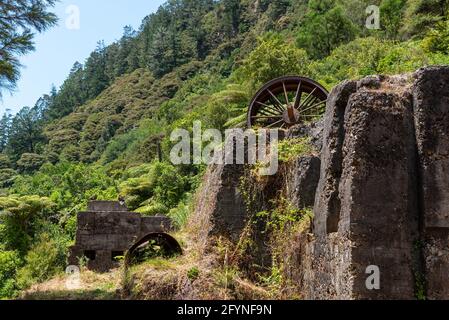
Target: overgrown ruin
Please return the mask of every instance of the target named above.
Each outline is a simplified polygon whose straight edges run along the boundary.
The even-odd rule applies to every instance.
[[[162,235],[172,230],[172,222],[168,217],[162,216],[158,216],[144,217],[137,213],[129,211],[125,205],[118,202],[106,201],[90,201],[86,212],[80,212],[78,215],[78,226],[75,245],[70,250],[69,264],[76,265],[80,263],[79,259],[84,257],[88,259],[87,265],[89,269],[100,271],[107,271],[119,265],[118,261],[135,244],[143,244],[142,240],[146,239],[150,235]],[[171,241],[173,239],[167,235]]]
[[[307,299],[413,299],[418,298],[449,299],[449,67],[429,67],[408,75],[391,77],[369,77],[359,81],[346,81],[334,88],[329,97],[323,126],[321,154],[317,157],[300,158],[287,168],[291,174],[271,177],[267,188],[272,190],[281,184],[290,191],[289,200],[300,208],[308,205],[300,202],[301,196],[315,192],[314,219],[311,229],[297,235],[292,248],[285,248],[293,258],[287,276],[294,281],[301,296]],[[203,234],[202,240],[223,235],[236,242],[252,214],[244,204],[242,191],[238,186],[248,168],[230,165],[210,167],[198,199],[195,220]],[[380,289],[369,289],[366,284],[368,266],[377,266],[380,271]],[[260,196],[259,209],[270,200],[269,196]],[[317,178],[317,160],[322,166]]]

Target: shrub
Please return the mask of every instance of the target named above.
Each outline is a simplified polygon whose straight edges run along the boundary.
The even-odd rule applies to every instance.
[[[103,167],[83,164],[75,164],[67,162],[60,162],[55,165],[46,163],[38,172],[31,176],[20,176],[16,178],[13,186],[10,192],[25,195],[36,195],[49,198],[56,204],[59,209],[66,211],[82,210],[86,205],[88,200],[93,197],[106,200],[116,200],[118,196],[114,180],[108,175]]]
[[[357,28],[353,25],[351,21],[345,14],[343,9],[339,6],[334,6],[332,1],[309,1],[309,12],[307,13],[298,33],[297,42],[298,46],[307,50],[307,52],[312,58],[317,59],[323,58],[330,54],[334,49],[343,44],[353,40],[357,34]]]
[[[444,20],[437,23],[435,27],[428,33],[424,40],[424,47],[427,51],[434,52],[438,52],[446,54],[449,54],[449,20]],[[449,17],[449,12],[448,15]]]
[[[449,56],[441,53],[430,53],[425,51],[422,47],[422,42],[405,42],[392,47],[387,53],[378,63],[378,71],[385,74],[397,74],[407,72],[412,72],[422,67],[430,65],[441,64],[449,64]]]
[[[0,299],[11,298],[13,297],[15,293],[17,288],[15,278],[17,271],[21,265],[21,260],[18,253],[15,251],[0,251]]]
[[[296,48],[295,45],[285,41],[279,34],[268,34],[263,38],[259,38],[259,43],[257,48],[250,53],[247,59],[245,59],[241,67],[236,73],[240,83],[249,82],[250,86],[253,90],[262,84],[277,77],[289,74],[295,74],[308,75],[309,71],[308,67],[310,62],[306,52],[304,50]]]
[[[18,285],[21,289],[25,289],[36,283],[40,283],[47,280],[63,270],[60,263],[60,252],[56,243],[50,238],[48,234],[43,234],[41,237],[39,242],[35,244],[27,254],[25,258],[25,266],[20,269],[17,274],[17,281]]]
[[[43,156],[36,154],[28,153],[24,153],[21,157],[17,162],[17,166],[18,166],[20,172],[27,173],[31,173],[37,170],[44,164],[46,160]]]
[[[339,47],[332,52],[331,55],[321,61],[315,62],[312,66],[314,77],[329,88],[347,79],[354,79],[378,73],[378,64],[381,59],[386,56],[390,49],[395,44],[391,41],[385,41],[370,37],[371,38],[361,38]]]
[[[0,169],[0,188],[5,188],[10,187],[13,183],[14,179],[17,175],[17,172],[12,169]]]
[[[309,139],[299,138],[297,139],[290,139],[284,140],[279,142],[278,148],[279,160],[281,162],[289,162],[297,158],[302,155],[309,154],[313,152],[313,147],[309,144]]]
[[[189,200],[181,202],[177,207],[172,209],[168,214],[168,215],[173,221],[175,225],[179,228],[180,228],[184,227],[187,223],[189,217],[192,210],[191,205],[191,200],[192,198],[190,194],[186,197]]]
[[[134,211],[140,213],[143,215],[149,216],[153,216],[158,214],[162,215],[166,215],[169,211],[169,210],[166,205],[163,204],[159,202],[156,202],[151,200],[141,204],[141,206]]]
[[[12,163],[8,156],[2,153],[0,153],[0,169],[6,169],[11,168]]]
[[[0,224],[2,227],[0,230],[0,240],[8,250],[17,250],[22,254],[27,251],[33,238],[38,230],[38,221],[46,219],[55,212],[56,207],[54,203],[47,198],[42,198],[38,196],[9,196],[7,197],[0,197],[0,212],[3,212],[0,216]]]
[[[156,211],[151,207],[156,205],[158,209],[165,207],[169,209],[176,207],[183,197],[184,193],[190,189],[187,177],[180,174],[177,168],[170,164],[161,162],[155,162],[148,168],[148,172],[139,178],[132,178],[125,181],[120,185],[120,192],[126,199],[127,205],[133,210],[143,206],[148,206],[145,208],[141,208],[141,212],[147,213]]]

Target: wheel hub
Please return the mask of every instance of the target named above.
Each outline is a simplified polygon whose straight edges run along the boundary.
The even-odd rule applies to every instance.
[[[298,123],[300,119],[300,115],[299,111],[295,109],[291,106],[289,106],[283,113],[283,119],[286,124],[290,126]]]

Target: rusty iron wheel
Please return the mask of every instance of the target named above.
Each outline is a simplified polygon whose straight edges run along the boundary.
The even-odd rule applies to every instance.
[[[286,129],[296,124],[301,123],[310,122],[321,117],[325,110],[328,92],[325,88],[315,81],[308,78],[297,76],[285,76],[273,80],[264,85],[257,93],[251,102],[248,112],[248,118],[247,122],[248,128],[279,128]]]

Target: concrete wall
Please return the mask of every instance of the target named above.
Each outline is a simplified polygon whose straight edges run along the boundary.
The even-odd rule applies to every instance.
[[[306,281],[309,299],[413,299],[419,294],[426,293],[428,298],[449,298],[448,232],[449,214],[449,95],[449,67],[436,67],[420,70],[412,75],[397,77],[372,77],[356,82],[346,82],[335,88],[330,96],[327,108],[322,157],[321,177],[316,197],[314,226],[316,239],[309,244],[308,254],[312,255],[309,276]],[[380,290],[368,290],[365,283],[368,276],[365,272],[370,264],[380,267],[381,283]],[[427,292],[420,292],[423,285]]]
[[[421,233],[423,256],[427,289],[427,294],[430,299],[449,299],[449,293],[449,68],[430,68],[418,71],[415,76],[416,80],[412,90],[413,94],[416,134],[416,138],[419,154],[420,203],[422,228]]]
[[[69,264],[78,264],[78,258],[84,256],[87,251],[95,251],[95,259],[90,260],[88,267],[93,270],[106,271],[115,266],[112,253],[124,253],[135,243],[147,234],[157,232],[168,232],[172,229],[171,220],[165,216],[147,217],[142,217],[140,214],[128,211],[126,207],[116,202],[96,201],[89,203],[88,210],[98,210],[78,213],[78,225],[75,245],[71,250]]]

